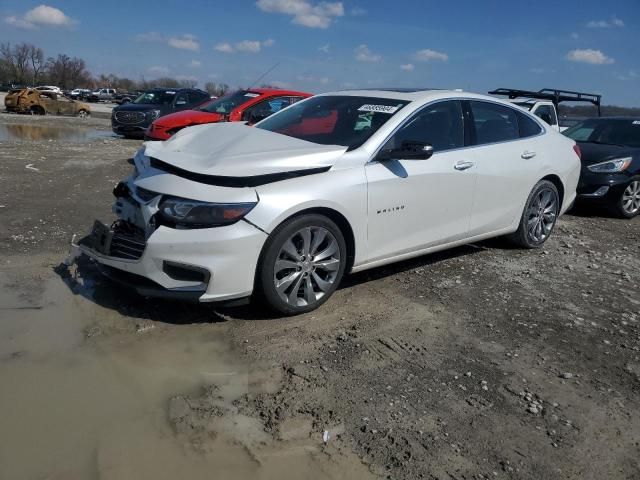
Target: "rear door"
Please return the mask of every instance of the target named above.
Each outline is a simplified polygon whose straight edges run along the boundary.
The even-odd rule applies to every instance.
[[[477,174],[476,195],[470,223],[469,237],[507,228],[520,218],[527,198],[540,170],[539,165],[544,153],[541,143],[544,139],[542,126],[526,114],[514,108],[491,102],[473,101],[465,102],[474,145],[466,154],[469,160],[474,163]]]
[[[398,148],[406,141],[427,143],[433,145],[434,153],[428,160],[409,160],[400,158],[382,162],[373,161],[366,165],[368,188],[369,253],[371,262],[377,260],[462,239],[467,234],[474,195],[476,173],[467,156],[463,114],[460,100],[447,100],[428,105],[411,116],[390,138],[382,148]],[[368,119],[362,119],[359,123],[364,125]]]

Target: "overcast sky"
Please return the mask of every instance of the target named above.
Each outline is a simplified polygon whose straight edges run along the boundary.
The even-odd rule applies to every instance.
[[[513,0],[467,0],[441,1],[419,0],[320,2],[316,0],[214,0],[110,2],[62,0],[44,4],[27,0],[0,0],[0,42],[31,42],[43,48],[47,57],[61,53],[84,58],[93,74],[111,73],[132,78],[170,76],[228,83],[233,86],[246,86],[275,64],[279,64],[262,82],[316,92],[355,87],[406,86],[461,88],[481,93],[497,87],[534,88],[559,88],[604,94],[604,103],[640,107],[640,56],[637,51],[640,38],[640,0],[577,0],[524,2]]]

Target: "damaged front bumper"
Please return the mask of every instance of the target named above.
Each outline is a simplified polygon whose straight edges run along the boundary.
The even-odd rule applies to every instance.
[[[131,184],[120,184],[114,191],[117,198],[114,209],[119,218],[110,228],[96,220],[90,234],[80,239],[73,237],[68,263],[72,263],[80,255],[84,254],[95,262],[104,275],[135,290],[143,296],[190,300],[205,302],[226,302],[250,297],[253,289],[255,271],[261,249],[267,237],[265,233],[245,221],[222,227],[195,229],[179,229],[155,225],[154,215],[157,211],[158,199],[147,200],[127,190],[136,188]]]

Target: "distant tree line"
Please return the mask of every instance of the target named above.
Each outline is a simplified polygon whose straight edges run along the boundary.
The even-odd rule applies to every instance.
[[[590,117],[597,116],[597,107],[592,105],[564,105],[560,104],[558,109],[560,116],[575,117]],[[607,105],[601,105],[601,112],[603,116],[640,116],[640,108],[628,107],[623,107]]]
[[[191,88],[197,86],[197,81],[192,79],[179,79],[168,77],[135,80],[110,74],[106,75],[102,74],[95,76],[89,72],[83,59],[62,54],[46,58],[42,49],[31,44],[22,42],[17,44],[5,43],[0,44],[0,84],[18,84],[26,86],[54,85],[63,89],[84,88],[91,89],[105,87],[128,91],[144,90],[156,87],[183,88]],[[221,96],[227,93],[231,88],[225,83],[208,82],[203,87],[210,95]]]

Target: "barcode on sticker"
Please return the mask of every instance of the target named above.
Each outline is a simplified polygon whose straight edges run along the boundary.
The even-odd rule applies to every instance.
[[[399,108],[398,106],[376,105],[369,104],[363,105],[357,111],[375,112],[392,114],[396,112]]]

